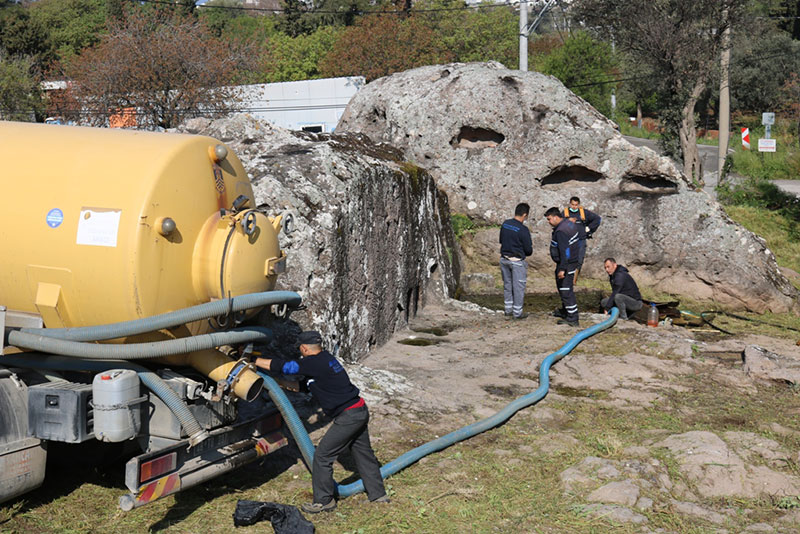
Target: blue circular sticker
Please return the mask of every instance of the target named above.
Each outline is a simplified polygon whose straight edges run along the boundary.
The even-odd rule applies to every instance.
[[[64,218],[63,213],[59,208],[54,208],[49,211],[46,217],[46,222],[51,228],[55,228],[61,225]]]

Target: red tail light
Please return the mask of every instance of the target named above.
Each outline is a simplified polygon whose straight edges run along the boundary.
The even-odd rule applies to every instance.
[[[176,469],[177,463],[177,452],[173,452],[163,456],[143,463],[140,467],[140,483],[156,478]]]

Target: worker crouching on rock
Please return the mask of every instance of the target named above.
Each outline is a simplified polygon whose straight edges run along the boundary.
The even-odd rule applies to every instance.
[[[614,305],[620,310],[620,319],[628,319],[628,312],[634,313],[642,308],[643,304],[640,292],[636,283],[625,266],[617,264],[615,259],[609,257],[604,260],[604,269],[608,273],[612,291],[611,295],[601,300],[601,305],[605,310],[606,314]]]
[[[368,430],[369,412],[364,400],[359,396],[359,389],[353,385],[341,363],[331,354],[322,348],[322,337],[317,331],[305,331],[298,336],[299,348],[302,357],[298,360],[256,358],[255,365],[276,373],[303,375],[311,393],[317,400],[326,414],[333,419],[332,424],[317,446],[314,456],[312,470],[313,503],[302,504],[301,509],[309,514],[336,509],[335,486],[333,475],[333,464],[338,456],[346,449],[350,450],[370,501],[388,503],[378,461],[371,446]]]

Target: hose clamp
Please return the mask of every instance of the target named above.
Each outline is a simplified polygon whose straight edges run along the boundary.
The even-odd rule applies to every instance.
[[[229,391],[233,390],[240,379],[242,375],[245,370],[253,370],[253,368],[249,361],[245,358],[242,358],[235,363],[225,380],[228,387]]]

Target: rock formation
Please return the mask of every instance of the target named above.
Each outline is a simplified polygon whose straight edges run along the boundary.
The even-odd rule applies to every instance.
[[[614,124],[552,77],[533,72],[510,70],[497,63],[427,66],[372,81],[353,97],[339,124],[336,132],[357,132],[401,150],[406,159],[427,169],[448,194],[451,207],[477,221],[494,226],[512,215],[517,202],[528,202],[532,209],[530,224],[536,249],[529,264],[542,275],[553,271],[547,252],[550,228],[541,215],[548,206],[565,206],[572,195],[581,197],[584,204],[604,217],[602,225],[589,245],[584,274],[603,278],[602,260],[609,255],[628,266],[638,281],[663,291],[716,301],[724,305],[761,312],[798,310],[797,291],[779,271],[773,255],[760,238],[731,221],[713,199],[684,178],[673,162],[644,147],[634,147],[620,135]],[[496,260],[496,228],[488,228],[488,237],[475,239],[487,245],[478,253]]]
[[[430,174],[415,166],[402,162],[398,153],[385,147],[379,148],[362,136],[299,133],[278,128],[241,114],[230,119],[188,121],[181,131],[212,136],[226,143],[241,160],[250,177],[258,204],[273,214],[292,214],[293,231],[281,233],[281,246],[288,252],[287,272],[279,277],[278,288],[300,292],[307,309],[290,316],[304,327],[320,330],[329,348],[339,348],[343,359],[356,360],[375,345],[385,342],[398,325],[403,325],[427,299],[453,291],[459,273],[450,258],[455,244],[450,224],[447,198],[435,186]]]

